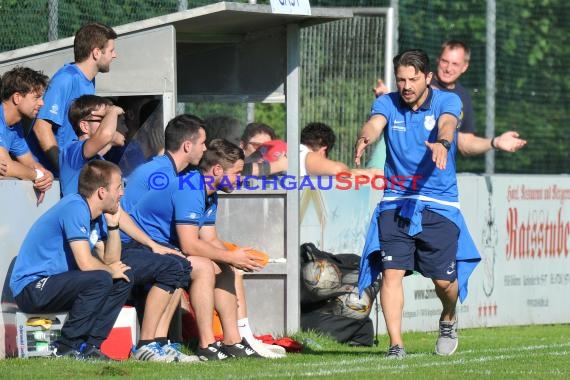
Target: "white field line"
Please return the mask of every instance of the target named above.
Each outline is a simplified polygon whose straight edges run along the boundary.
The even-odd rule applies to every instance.
[[[535,351],[532,356],[568,356],[570,352],[566,350],[556,351],[551,350],[570,347],[570,342],[561,344],[525,346],[519,347],[460,351],[454,355],[455,360],[437,361],[438,357],[431,353],[409,354],[407,358],[402,360],[386,359],[381,352],[377,354],[367,354],[357,358],[340,360],[333,363],[326,362],[325,368],[323,362],[301,363],[295,365],[296,368],[306,368],[305,372],[295,372],[292,377],[310,377],[329,376],[346,374],[355,375],[359,372],[382,371],[382,376],[392,373],[400,373],[404,369],[447,367],[454,365],[461,365],[510,360],[526,356],[527,351]],[[229,376],[229,378],[249,379],[262,378],[283,377],[284,373],[278,370],[279,364],[277,360],[274,373],[266,373],[248,376],[243,374],[236,376]],[[409,363],[410,359],[418,358],[427,356],[434,357],[434,362],[413,364]],[[487,354],[474,358],[462,358],[460,355]],[[471,371],[469,372],[485,374],[486,370],[482,369],[481,371]],[[555,375],[560,372],[554,368],[550,374]],[[283,366],[290,366],[290,363],[283,363]],[[533,369],[529,369],[525,374],[531,373]],[[508,354],[501,354],[501,352],[508,352]]]

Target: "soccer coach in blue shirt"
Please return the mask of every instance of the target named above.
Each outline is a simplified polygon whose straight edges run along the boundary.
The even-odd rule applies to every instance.
[[[368,250],[363,253],[363,261],[375,259],[374,265],[381,267],[383,278],[381,293],[381,303],[390,340],[388,357],[401,358],[406,355],[401,332],[402,316],[404,301],[402,280],[404,276],[415,270],[433,281],[437,295],[443,306],[439,324],[440,334],[436,343],[436,353],[442,355],[452,355],[458,347],[456,315],[456,305],[459,295],[457,259],[458,246],[468,233],[459,208],[457,182],[455,170],[455,156],[457,149],[457,131],[460,121],[462,103],[456,94],[429,88],[432,75],[427,54],[421,50],[405,50],[393,59],[398,92],[391,93],[378,97],[373,104],[370,118],[364,125],[356,145],[355,162],[359,164],[362,153],[367,145],[377,140],[382,132],[386,142],[387,156],[384,172],[388,182],[383,197],[375,213],[378,217],[370,223],[379,232],[367,235],[369,240],[376,239],[377,245],[381,250],[378,258],[371,256],[367,258]],[[402,184],[400,178],[415,178]],[[475,250],[473,260],[480,258]],[[367,274],[361,268],[361,277]]]

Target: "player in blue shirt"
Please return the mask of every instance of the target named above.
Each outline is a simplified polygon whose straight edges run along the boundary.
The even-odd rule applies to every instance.
[[[140,334],[142,340],[147,339],[147,335],[154,337],[155,331],[165,309],[176,289],[186,286],[191,268],[189,263],[174,249],[158,244],[152,240],[135,224],[127,213],[122,212],[120,219],[121,231],[147,247],[148,251],[151,255],[137,255],[123,259],[133,270],[136,285],[150,285],[150,289]],[[113,105],[108,99],[93,95],[84,95],[73,101],[69,113],[69,118],[79,139],[73,141],[63,148],[60,153],[61,185],[64,197],[71,196],[77,192],[77,180],[80,170],[87,162],[99,160],[103,160],[103,155],[112,145],[116,133],[117,119],[124,112],[121,108]],[[178,357],[163,355],[152,359],[163,361],[176,361]],[[180,282],[180,278],[186,278],[186,282]],[[175,255],[180,255],[180,259],[175,259]]]
[[[13,177],[32,181],[35,189],[39,192],[38,197],[38,204],[42,201],[46,191],[52,187],[53,175],[33,158],[24,137],[21,121],[24,118],[34,118],[43,104],[42,98],[48,79],[43,73],[24,67],[17,67],[2,75],[2,88],[1,92],[2,100],[0,107],[0,160],[3,164],[4,169],[0,168],[0,176]]]
[[[111,62],[116,57],[115,42],[117,35],[113,29],[108,26],[98,23],[89,23],[80,28],[75,34],[74,45],[74,63],[66,64],[54,74],[44,97],[44,105],[41,109],[33,126],[33,133],[29,134],[28,142],[33,153],[43,165],[58,173],[58,152],[76,137],[68,118],[68,112],[72,101],[82,95],[95,93],[95,78],[98,73],[105,73],[109,71]]]
[[[202,126],[203,122],[198,118],[188,115],[180,115],[169,122],[165,130],[166,140],[166,154],[155,157],[150,161],[140,166],[131,174],[126,182],[128,190],[128,197],[121,201],[124,209],[131,211],[138,200],[148,191],[155,190],[165,194],[163,185],[176,182],[177,173],[190,165],[197,165],[205,149],[205,133]],[[173,313],[179,304],[182,291],[176,291],[173,296],[167,309],[171,312],[163,315],[158,326],[153,330],[142,336],[133,352],[133,358],[140,360],[159,360],[164,351],[168,353],[175,353],[179,361],[195,361],[197,357],[182,354],[177,347],[177,343],[169,343],[166,338]],[[123,251],[123,260],[129,262],[132,258],[147,257],[149,261],[159,259],[146,247],[124,234],[122,236],[125,243]],[[200,276],[202,266],[197,262],[192,262],[192,271],[189,276],[193,279]],[[174,247],[166,240],[156,240],[154,235],[149,234],[154,241],[164,245]],[[175,149],[171,148],[173,139],[180,142]],[[186,274],[186,278],[181,280],[187,283],[190,277]],[[180,253],[181,259],[188,263],[185,257]]]
[[[364,124],[356,146],[356,161],[357,165],[366,146],[377,140],[382,132],[386,142],[387,157],[384,171],[388,184],[378,210],[378,219],[372,221],[371,227],[379,230],[373,238],[379,241],[380,255],[368,256],[366,251],[362,261],[376,259],[375,265],[381,266],[383,277],[381,296],[382,307],[390,340],[389,357],[400,358],[406,355],[400,330],[404,302],[402,281],[405,274],[415,269],[432,280],[443,306],[440,322],[440,335],[436,344],[436,354],[449,355],[454,353],[458,344],[456,329],[456,305],[458,298],[457,263],[458,241],[461,234],[462,218],[459,209],[455,167],[456,140],[461,111],[461,102],[458,96],[449,92],[430,89],[429,84],[432,77],[427,54],[420,50],[407,50],[396,56],[393,61],[398,92],[378,97],[373,105],[370,119]],[[361,277],[364,271],[361,264]]]
[[[178,173],[184,171],[189,166],[197,166],[206,148],[205,143],[206,138],[203,121],[192,115],[179,115],[171,120],[165,128],[165,154],[155,157],[150,161],[138,167],[127,179],[126,196],[122,201],[123,208],[132,212],[141,198],[148,192],[157,192],[162,198],[162,203],[170,190],[169,186],[176,188],[178,181]],[[191,288],[196,289],[196,294],[192,296],[198,304],[195,310],[197,314],[197,319],[201,325],[203,320],[207,321],[208,325],[206,329],[212,332],[212,310],[204,312],[204,307],[208,308],[208,304],[213,304],[213,300],[204,299],[204,289],[212,287],[215,280],[213,265],[210,260],[203,258],[196,258],[191,261],[192,265],[191,280]],[[164,317],[161,321],[168,322],[160,325],[157,329],[155,343],[149,339],[139,341],[133,356],[141,359],[147,356],[146,352],[152,349],[161,336],[165,336],[168,331],[171,315]],[[148,250],[135,242],[131,242],[128,236],[122,235],[126,243],[122,255],[127,259],[133,255],[144,255]],[[152,237],[163,244],[170,244],[169,239],[159,239],[152,228],[148,230]],[[175,310],[180,298],[175,295],[171,302],[173,307],[168,309]],[[161,344],[163,349],[168,349],[168,345]],[[163,220],[156,219],[160,224]],[[163,233],[170,234],[170,230]]]
[[[193,267],[190,298],[197,315],[200,336],[197,354],[203,360],[219,360],[231,356],[260,356],[240,336],[237,326],[237,304],[236,300],[233,267],[249,271],[260,269],[255,260],[244,248],[233,252],[226,250],[216,233],[215,222],[217,210],[217,190],[230,192],[236,185],[236,180],[243,167],[244,152],[237,146],[225,140],[217,139],[212,141],[200,163],[200,172],[194,171],[175,176],[177,168],[184,167],[183,162],[189,163],[187,158],[189,153],[184,152],[185,139],[180,134],[178,139],[168,132],[177,130],[175,118],[166,128],[166,148],[177,166],[163,172],[167,174],[158,182],[150,180],[156,177],[156,172],[147,174],[148,185],[162,187],[148,190],[135,204],[131,214],[139,226],[156,241],[176,245],[186,255],[188,255]],[[224,328],[224,345],[215,342],[212,327],[212,315],[214,307],[214,300]],[[201,127],[200,138],[204,141],[205,135]],[[214,268],[218,274],[214,282]]]
[[[62,328],[62,337],[55,345],[54,356],[73,356],[79,359],[110,359],[100,352],[100,345],[107,337],[130,292],[132,276],[128,266],[120,261],[121,242],[118,230],[119,216],[119,200],[123,193],[120,169],[114,164],[103,161],[92,161],[82,170],[79,181],[79,193],[63,199],[44,214],[33,224],[23,242],[15,262],[10,281],[10,288],[20,309],[27,313],[49,313],[67,311],[68,317]],[[103,216],[108,227],[102,227]]]
[[[60,185],[63,196],[77,192],[79,172],[86,162],[96,159],[103,159],[103,155],[113,146],[114,141],[120,140],[114,135],[121,134],[117,130],[118,117],[124,113],[123,109],[114,105],[110,100],[94,95],[83,95],[73,101],[69,111],[69,119],[76,135],[75,139],[60,149],[59,161],[60,175]]]

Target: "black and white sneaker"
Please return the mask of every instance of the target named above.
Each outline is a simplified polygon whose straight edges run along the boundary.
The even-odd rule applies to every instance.
[[[225,348],[227,352],[233,357],[240,358],[244,357],[261,358],[262,356],[258,353],[250,346],[244,337],[241,342],[233,345],[226,345]]]
[[[52,343],[51,350],[51,356],[57,358],[71,358],[76,359],[80,358],[81,353],[77,350],[61,342],[57,341]]]
[[[103,353],[98,347],[90,345],[86,345],[86,346],[82,348],[80,356],[77,358],[80,360],[87,360],[92,361],[90,360],[99,361],[113,361],[113,359],[112,359]]]
[[[226,350],[228,346],[226,346],[221,342],[217,341],[204,348],[198,347],[196,351],[196,355],[198,356],[201,361],[211,361],[224,360],[233,357]]]

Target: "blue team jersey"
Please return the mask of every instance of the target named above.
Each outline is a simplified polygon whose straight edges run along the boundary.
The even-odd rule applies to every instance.
[[[44,103],[39,112],[37,118],[49,121],[57,127],[54,133],[60,150],[72,141],[77,138],[72,126],[69,121],[68,114],[72,101],[83,95],[90,95],[95,94],[95,79],[89,80],[75,64],[65,64],[62,68],[57,71],[51,79],[48,87],[43,97]],[[43,165],[50,165],[45,158],[34,133],[30,133],[28,142],[33,153]]]
[[[137,167],[132,174],[127,177],[125,181],[125,188],[123,197],[121,199],[121,207],[130,214],[135,205],[144,194],[150,190],[158,190],[167,185],[169,179],[177,176],[175,164],[170,155],[167,153],[163,155],[156,156],[150,161]]]
[[[141,229],[155,241],[161,243],[167,243],[179,247],[179,241],[176,231],[176,224],[188,224],[201,227],[211,225],[215,225],[218,200],[217,192],[210,195],[206,193],[207,188],[203,178],[197,170],[188,173],[170,177],[168,186],[163,190],[150,190],[143,195],[133,208],[131,215]]]
[[[74,140],[60,151],[59,157],[60,175],[60,186],[63,197],[69,194],[74,194],[78,192],[78,183],[80,171],[87,162],[97,159],[104,159],[99,154],[89,159],[85,158],[84,155],[83,148],[86,141]]]
[[[27,285],[42,278],[78,269],[72,252],[69,243],[75,241],[84,240],[88,241],[91,249],[99,239],[103,228],[100,224],[103,218],[101,216],[92,221],[90,212],[87,202],[78,193],[61,200],[38,219],[29,230],[22,244],[18,255],[16,259],[10,281],[10,287],[14,296],[18,295]]]
[[[462,107],[459,97],[452,93],[428,89],[429,93],[427,99],[417,111],[413,111],[401,98],[398,92],[388,94],[377,98],[372,107],[371,116],[382,114],[388,121],[384,129],[384,136],[387,148],[387,156],[384,173],[388,183],[383,197],[409,195],[422,195],[446,201],[458,202],[458,194],[455,167],[455,156],[457,148],[457,130],[454,135],[445,170],[437,169],[432,159],[432,151],[425,145],[424,141],[436,142],[438,134],[438,121],[440,116],[447,113],[453,115],[459,120]],[[416,176],[415,180],[411,176]]]
[[[0,102],[0,146],[4,148],[11,154],[16,157],[22,156],[30,151],[26,142],[24,138],[23,129],[21,123],[17,123],[11,126],[8,125],[5,119],[4,108]]]

